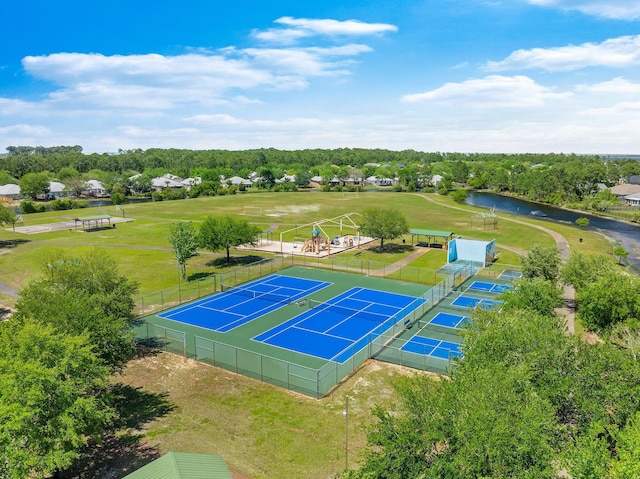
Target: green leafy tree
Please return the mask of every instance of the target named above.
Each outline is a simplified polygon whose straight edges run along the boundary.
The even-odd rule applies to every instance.
[[[230,248],[246,244],[255,245],[261,232],[260,228],[245,221],[232,216],[222,216],[218,217],[208,216],[201,225],[199,231],[199,243],[201,247],[213,251],[226,250],[226,255],[227,263],[230,263]]]
[[[555,317],[524,310],[510,310],[501,312],[480,311],[475,313],[469,328],[464,331],[464,358],[453,363],[449,381],[424,376],[404,378],[397,385],[399,400],[391,411],[378,406],[374,411],[378,421],[371,426],[368,435],[369,446],[359,469],[344,474],[349,478],[382,478],[413,477],[459,479],[492,478],[556,478],[562,468],[579,473],[571,477],[609,477],[603,473],[618,454],[616,447],[616,431],[626,426],[640,408],[640,364],[623,350],[608,344],[589,344],[565,333],[563,324]],[[638,449],[631,445],[629,457]]]
[[[560,265],[560,260],[558,251],[556,247],[545,247],[538,245],[533,245],[527,252],[527,254],[521,257],[522,271],[522,277],[530,279],[538,277],[551,282],[555,282],[559,279]]]
[[[588,255],[576,250],[570,256],[562,267],[561,272],[561,276],[562,280],[565,284],[572,285],[578,290],[582,289],[586,286],[596,281],[606,274],[615,270],[615,261],[609,255],[601,254],[596,254]]]
[[[452,197],[456,203],[461,204],[466,204],[467,194],[466,190],[462,189],[457,189],[452,193]]]
[[[170,231],[169,240],[176,258],[182,279],[187,279],[186,269],[187,261],[191,258],[198,255],[198,234],[195,228],[191,222],[180,222],[170,225]]]
[[[619,432],[617,436],[617,456],[615,461],[612,466],[611,475],[612,479],[630,479],[640,477],[640,412],[637,412],[624,429]]]
[[[276,179],[272,169],[265,167],[260,170],[260,179],[259,184],[261,188],[268,189],[272,189],[276,182],[275,179]]]
[[[304,188],[308,188],[312,177],[312,175],[308,169],[303,168],[296,171],[295,176],[295,183],[297,187]]]
[[[47,173],[26,173],[21,179],[19,185],[22,196],[34,199],[40,195],[46,194],[49,190],[49,177]]]
[[[410,232],[409,227],[405,216],[400,212],[394,209],[369,208],[362,211],[362,220],[360,226],[360,231],[363,235],[381,239],[380,248],[383,249],[385,240],[392,240]]]
[[[618,264],[622,264],[623,259],[627,257],[630,253],[621,246],[616,246],[613,250],[613,255],[617,257],[618,259]]]
[[[113,259],[97,249],[83,256],[75,257],[63,254],[58,254],[46,260],[41,277],[32,281],[20,293],[20,298],[16,304],[15,321],[34,318],[38,321],[54,326],[58,330],[71,335],[86,335],[95,347],[96,353],[112,371],[123,367],[135,350],[131,325],[133,320],[134,296],[137,291],[137,285],[119,274]]]
[[[581,218],[577,218],[575,222],[578,226],[582,228],[586,228],[590,223],[589,219],[585,217],[579,217]]]
[[[151,191],[153,187],[152,184],[152,178],[145,174],[140,174],[142,175],[137,175],[130,180],[129,181],[129,186],[134,192],[139,193],[147,193]]]
[[[85,336],[76,336],[62,333],[51,325],[44,325],[39,321],[28,319],[21,322],[12,321],[0,323],[0,477],[19,479],[48,477],[56,471],[70,466],[93,436],[99,434],[112,418],[112,411],[108,404],[108,370],[93,352],[93,346]]]
[[[10,224],[14,225],[17,219],[17,217],[13,209],[7,206],[0,204],[0,225],[6,224]]]
[[[7,170],[0,170],[0,185],[12,184],[16,183],[16,180],[12,176]]]
[[[556,285],[539,277],[529,279],[524,278],[514,282],[512,288],[501,295],[500,299],[504,301],[503,306],[506,310],[530,310],[545,315],[553,316],[555,308],[559,307],[562,303],[562,292]]]
[[[607,330],[616,324],[631,320],[640,320],[640,281],[637,277],[614,271],[606,274],[597,281],[586,286],[578,295],[578,312],[585,327],[591,330]]]

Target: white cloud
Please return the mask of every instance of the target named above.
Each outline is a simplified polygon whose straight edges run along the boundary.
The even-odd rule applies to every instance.
[[[622,20],[634,20],[640,18],[640,1],[636,0],[527,0],[532,4],[547,7],[558,8],[564,10],[575,10],[583,13],[589,15]]]
[[[540,85],[530,78],[525,76],[516,76],[512,77],[497,75],[492,75],[479,79],[472,79],[457,83],[448,83],[439,88],[421,93],[405,95],[402,100],[408,103],[430,102],[450,104],[456,104],[460,107],[465,108],[473,107],[478,108],[519,108],[540,107],[551,101],[557,101],[571,96],[570,92],[560,93],[555,93],[550,89]]]
[[[491,61],[487,63],[487,70],[498,71],[522,69],[541,69],[551,71],[567,71],[590,67],[600,67],[623,68],[640,64],[640,35],[634,36],[623,36],[607,40],[601,43],[588,43],[550,48],[536,48],[528,50],[517,50],[501,61]]]
[[[590,85],[577,85],[576,90],[580,92],[593,93],[598,93],[620,95],[634,95],[632,96],[640,95],[640,83],[635,83],[620,77],[610,80]]]
[[[100,54],[60,53],[43,56],[26,56],[22,62],[27,73],[34,77],[57,84],[60,88],[52,92],[43,103],[56,104],[58,109],[71,110],[107,109],[163,111],[182,105],[197,105],[204,107],[235,103],[239,104],[256,103],[258,99],[248,100],[246,95],[232,93],[242,91],[302,89],[307,87],[311,78],[349,75],[354,56],[371,51],[370,47],[358,43],[328,47],[266,49],[254,48],[241,49],[227,48],[215,54],[195,53],[173,56],[164,56],[159,54],[106,56]],[[20,105],[7,99],[0,101],[0,111],[5,111],[13,106],[17,109]]]
[[[395,26],[390,24],[380,23],[367,23],[354,20],[341,21],[330,19],[318,19],[296,18],[286,16],[278,19],[274,22],[285,26],[287,28],[275,28],[264,30],[255,30],[252,35],[259,40],[286,45],[295,43],[304,38],[316,36],[342,37],[351,36],[360,36],[380,34],[388,32],[394,32],[399,29]]]

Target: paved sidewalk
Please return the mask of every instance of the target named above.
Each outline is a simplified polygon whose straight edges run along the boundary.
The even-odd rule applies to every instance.
[[[430,251],[430,248],[424,247],[417,247],[418,249],[409,255],[394,263],[382,269],[374,270],[370,271],[370,275],[373,276],[383,277],[384,276],[392,273],[402,268],[429,251]]]
[[[1,282],[0,283],[0,294],[2,294],[11,297],[15,299],[19,299],[20,297],[18,293],[17,289],[5,283]]]

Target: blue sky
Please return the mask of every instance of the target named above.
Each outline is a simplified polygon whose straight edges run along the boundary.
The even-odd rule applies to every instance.
[[[108,152],[137,148],[243,149],[267,147],[290,149],[351,147],[470,152],[640,153],[640,0],[359,0],[311,2],[300,1],[112,0],[106,2],[21,0],[3,5],[3,26],[0,30],[0,151],[7,146],[82,145],[85,152]]]

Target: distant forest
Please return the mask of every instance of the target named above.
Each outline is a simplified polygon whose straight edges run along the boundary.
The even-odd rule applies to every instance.
[[[222,150],[152,149],[120,150],[116,153],[84,154],[81,145],[47,147],[9,146],[0,158],[0,184],[19,182],[28,173],[45,173],[52,179],[63,181],[70,178],[97,179],[103,182],[107,188],[117,183],[126,184],[129,177],[140,173],[150,178],[168,173],[185,178],[198,176],[212,182],[237,175],[246,178],[253,172],[272,178],[281,178],[286,174],[308,179],[313,174],[328,180],[332,178],[399,178],[399,188],[410,191],[427,186],[434,175],[442,176],[446,188],[453,184],[464,184],[474,188],[513,193],[535,200],[556,204],[579,202],[598,193],[602,185],[611,186],[640,173],[640,162],[634,157],[586,155],[550,153],[505,154],[442,152],[423,152],[412,150],[395,151],[380,149],[343,148],[337,149],[280,150],[271,148],[236,151]]]

